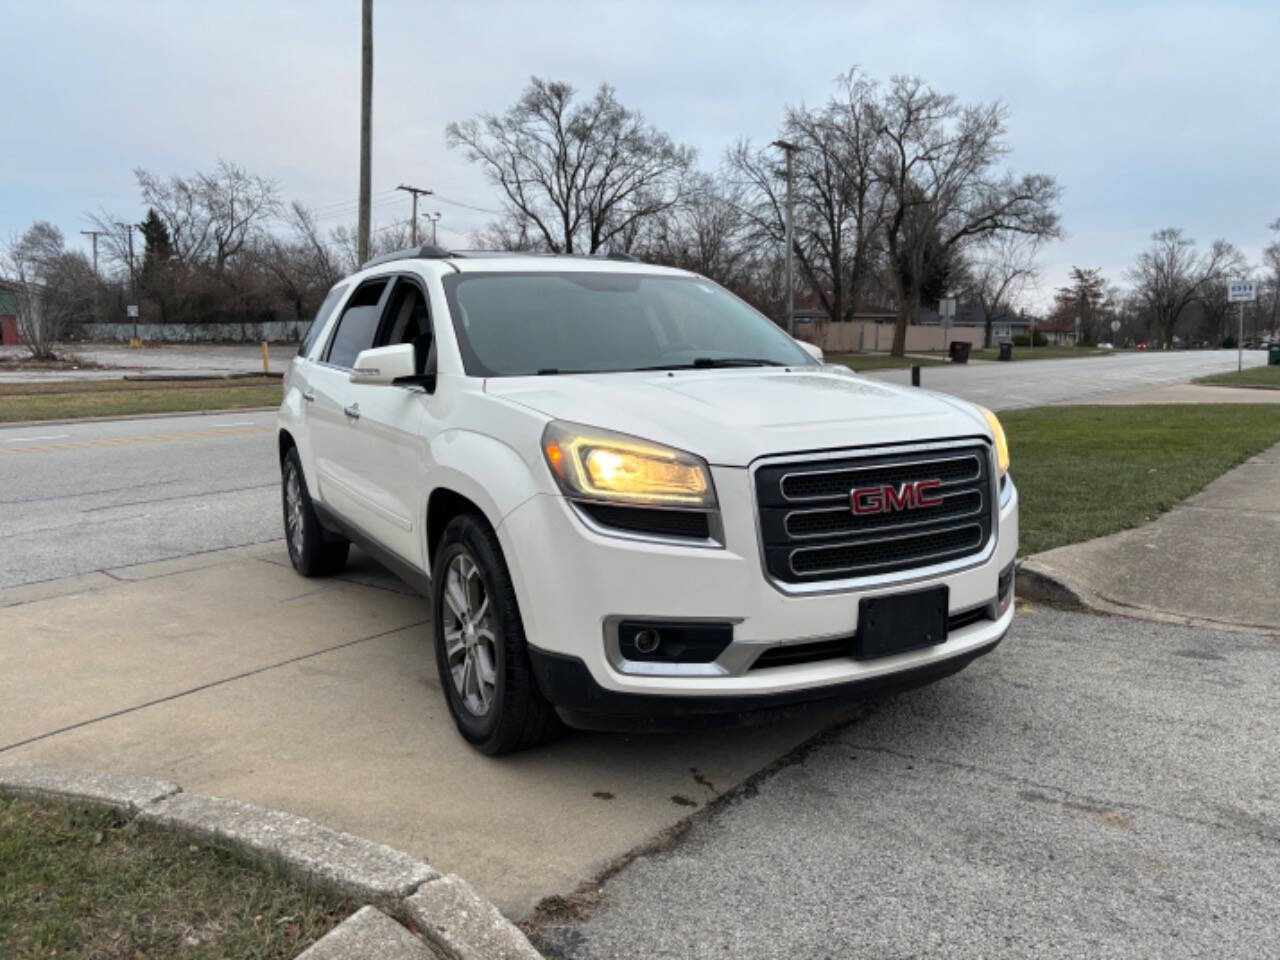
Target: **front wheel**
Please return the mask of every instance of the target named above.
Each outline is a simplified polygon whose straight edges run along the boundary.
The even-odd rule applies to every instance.
[[[558,717],[537,686],[532,670],[514,590],[496,535],[482,518],[465,515],[454,518],[443,532],[434,561],[432,575],[433,624],[438,672],[451,714],[462,737],[483,753],[494,755],[530,747],[551,738],[562,728]]]
[[[296,571],[307,578],[342,572],[345,567],[350,546],[348,541],[326,531],[321,525],[311,500],[296,447],[288,451],[282,464],[282,499],[285,536],[291,562]]]

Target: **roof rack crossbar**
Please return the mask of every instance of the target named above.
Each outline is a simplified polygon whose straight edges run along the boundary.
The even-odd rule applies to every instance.
[[[361,264],[361,270],[385,263],[406,259],[445,259],[459,257],[463,255],[432,244],[427,244],[417,247],[412,247],[394,251],[370,259]]]

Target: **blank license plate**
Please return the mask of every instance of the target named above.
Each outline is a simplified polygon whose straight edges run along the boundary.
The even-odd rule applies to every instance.
[[[853,645],[853,656],[858,659],[872,659],[939,644],[946,640],[950,589],[944,586],[913,592],[860,599],[858,628]]]

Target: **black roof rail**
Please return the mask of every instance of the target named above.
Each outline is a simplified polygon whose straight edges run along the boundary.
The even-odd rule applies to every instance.
[[[458,257],[463,255],[432,244],[426,244],[418,247],[412,247],[390,252],[370,259],[362,264],[360,268],[362,270],[381,264],[404,259],[445,259]]]

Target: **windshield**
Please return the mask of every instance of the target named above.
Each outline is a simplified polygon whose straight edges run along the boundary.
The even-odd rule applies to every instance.
[[[474,376],[498,376],[731,366],[805,366],[817,363],[769,319],[717,285],[697,277],[585,272],[533,273],[454,273],[443,280],[467,374]]]

